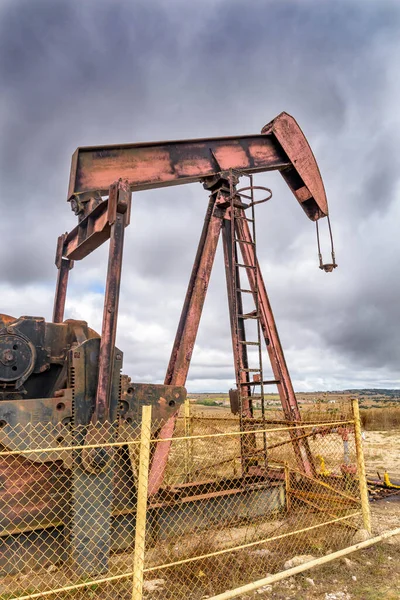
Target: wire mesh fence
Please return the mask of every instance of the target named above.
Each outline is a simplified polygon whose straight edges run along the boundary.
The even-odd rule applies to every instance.
[[[151,420],[150,407],[146,407],[141,427],[124,422],[75,428],[36,424],[11,428],[6,424],[0,428],[0,599],[52,597],[56,598],[147,599],[209,597],[284,569],[293,557],[300,555],[322,556],[351,544],[355,531],[366,526],[366,506],[362,502],[362,453],[356,443],[356,422],[348,405],[335,412],[304,416],[302,423],[288,423],[280,413],[245,421],[225,415],[215,416],[192,412],[187,402],[185,411],[177,420],[172,439],[159,439],[161,424]]]
[[[133,566],[133,553],[137,505],[136,468],[136,455],[140,442],[135,431],[126,427],[108,424],[75,428],[36,424],[30,424],[24,427],[3,426],[0,431],[0,475],[2,484],[0,490],[0,598],[42,597],[48,593],[53,597],[65,597],[65,593],[105,598],[112,597],[117,585],[131,595]]]
[[[211,596],[283,569],[285,564],[296,555],[321,555],[349,545],[356,530],[362,527],[361,501],[354,434],[354,419],[347,405],[338,414],[326,413],[321,421],[311,413],[301,425],[287,424],[281,413],[243,423],[229,416],[209,417],[205,414],[188,415],[178,420],[175,439],[171,443],[170,456],[165,477],[168,493],[160,492],[151,521],[148,525],[148,540],[153,540],[146,554],[145,577],[162,583],[162,597],[167,598]],[[306,443],[302,449],[309,459],[308,472],[304,468],[304,457],[298,449],[299,439]]]

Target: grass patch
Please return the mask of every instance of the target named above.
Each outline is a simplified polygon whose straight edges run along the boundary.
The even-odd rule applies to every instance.
[[[400,407],[390,407],[388,408],[379,408],[361,409],[360,413],[363,429],[371,431],[376,431],[400,429]]]

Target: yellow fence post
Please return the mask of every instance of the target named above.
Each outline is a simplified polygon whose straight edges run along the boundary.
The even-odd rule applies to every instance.
[[[184,404],[184,421],[185,437],[189,438],[185,440],[185,478],[186,482],[190,482],[193,466],[193,440],[189,439],[192,435],[192,421],[190,405],[190,401],[187,397]]]
[[[371,534],[371,519],[366,476],[364,456],[362,441],[361,421],[358,400],[356,399],[352,399],[352,407],[354,420],[355,434],[355,441],[357,461],[357,467],[359,479],[361,502],[362,511],[364,528]]]
[[[287,512],[289,512],[291,507],[290,504],[290,470],[288,462],[284,463],[285,484],[285,490],[286,508]]]
[[[143,406],[142,411],[142,418],[140,444],[139,463],[139,470],[137,486],[137,504],[134,553],[133,560],[133,577],[132,600],[142,600],[143,578],[145,551],[146,525],[148,489],[151,430],[151,418],[152,406]]]

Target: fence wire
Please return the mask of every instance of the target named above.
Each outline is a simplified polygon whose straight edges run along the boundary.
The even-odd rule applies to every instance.
[[[354,432],[354,419],[348,406],[341,407],[339,411],[305,415],[301,424],[287,423],[281,413],[258,416],[251,422],[244,422],[219,412],[210,416],[189,410],[189,404],[178,418],[172,440],[160,440],[158,436],[162,423],[146,421],[141,429],[124,422],[77,428],[37,424],[12,428],[6,424],[0,428],[0,599],[24,598],[96,598],[104,600],[190,598],[199,600],[283,570],[296,555],[320,556],[351,545],[355,531],[363,527],[359,472]],[[160,452],[168,455],[165,472],[160,472]],[[149,481],[163,483],[153,489],[147,487]]]

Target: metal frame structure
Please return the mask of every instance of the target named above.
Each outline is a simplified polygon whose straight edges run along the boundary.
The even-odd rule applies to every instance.
[[[75,260],[81,260],[110,238],[109,258],[99,362],[99,371],[94,422],[106,422],[110,414],[111,375],[116,331],[124,236],[124,230],[130,219],[131,192],[200,181],[210,193],[209,203],[165,379],[165,385],[183,386],[186,381],[219,238],[221,231],[223,236],[232,337],[239,402],[242,421],[253,417],[251,386],[272,383],[277,385],[286,419],[300,425],[300,413],[256,254],[254,242],[244,210],[255,203],[245,204],[236,186],[240,176],[276,170],[280,172],[308,217],[314,221],[328,215],[326,196],[317,164],[307,141],[295,120],[285,112],[263,128],[260,135],[80,148],[73,154],[68,197],[72,208],[80,222],[70,233],[59,236],[56,263],[59,270],[54,305],[53,322],[63,322],[69,270]],[[256,313],[267,348],[274,376],[272,381],[264,382],[262,377],[250,382],[247,351],[243,322],[245,315],[240,315],[241,299],[235,292],[249,291],[254,299]],[[159,443],[152,462],[149,481],[149,494],[157,493],[162,483],[171,442]],[[293,432],[293,442],[300,466],[308,474],[313,468],[307,442],[299,438],[302,432]],[[176,417],[171,417],[159,432],[159,438],[168,440],[172,436]],[[249,281],[250,290],[237,289],[239,266],[244,268]],[[243,261],[239,264],[237,252],[239,246]]]

